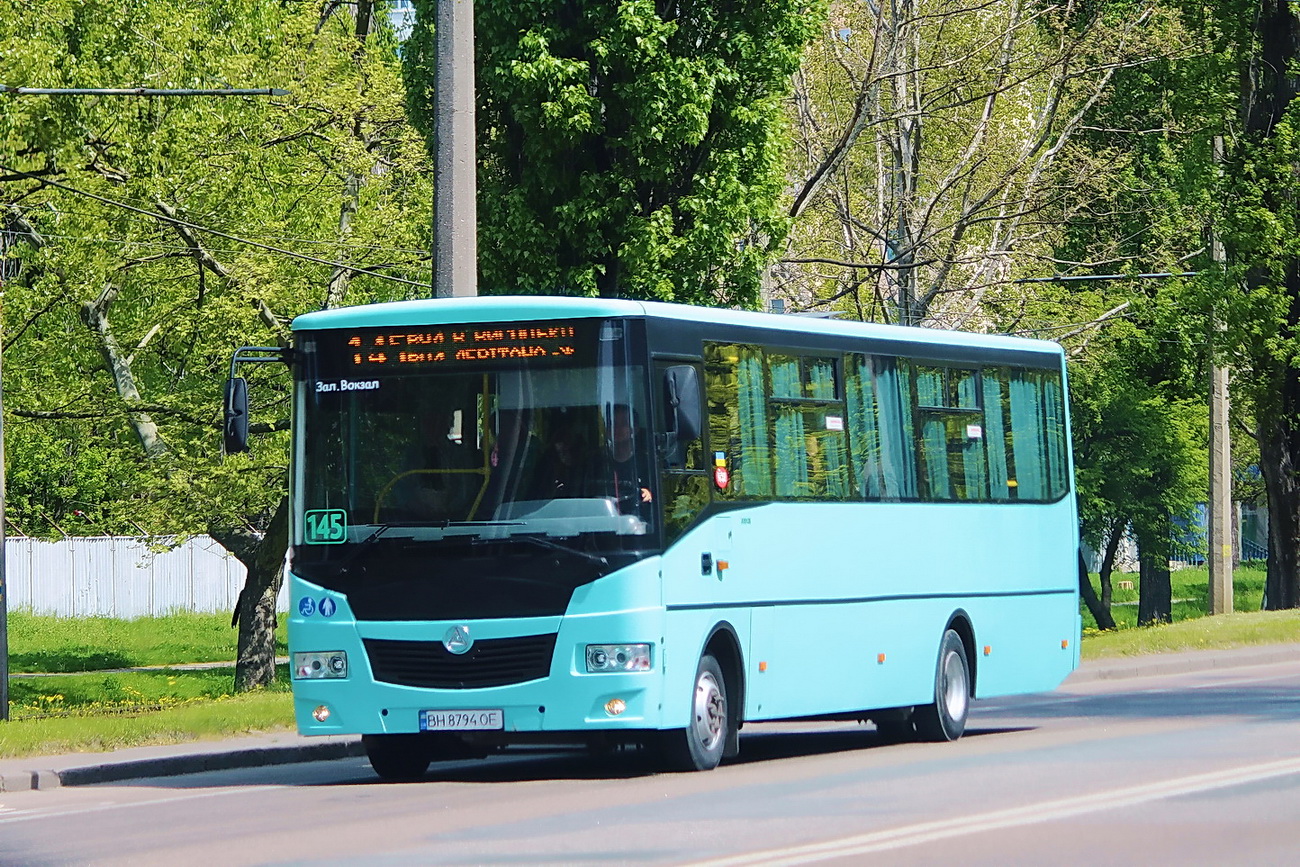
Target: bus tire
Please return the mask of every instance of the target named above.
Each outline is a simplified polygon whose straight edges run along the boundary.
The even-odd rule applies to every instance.
[[[917,707],[914,717],[916,732],[922,740],[934,742],[955,741],[964,733],[970,705],[970,671],[965,646],[957,632],[948,628],[941,641],[936,670],[934,690],[935,701],[931,704]]]
[[[372,768],[381,779],[392,782],[406,782],[420,780],[425,774],[432,759],[432,754],[427,737],[417,734],[378,734],[362,736],[362,743]]]
[[[691,701],[690,721],[685,729],[671,730],[662,733],[662,756],[669,770],[704,771],[715,769],[721,761],[728,739],[731,722],[729,712],[726,682],[719,663],[712,655],[706,653],[701,658],[697,667]]]

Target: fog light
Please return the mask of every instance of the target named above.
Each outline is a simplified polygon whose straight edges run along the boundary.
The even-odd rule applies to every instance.
[[[318,722],[323,723],[329,719],[331,712],[327,705],[320,705],[313,709],[312,714],[313,718]]]
[[[587,645],[586,650],[586,668],[589,673],[618,672],[634,672],[651,670],[651,646],[647,644],[609,644],[605,645]]]
[[[329,679],[346,678],[348,674],[347,657],[345,651],[327,651],[323,652],[310,652],[294,653],[292,657],[294,679]]]
[[[605,711],[612,716],[617,716],[626,710],[626,702],[618,698],[609,700],[605,705]]]

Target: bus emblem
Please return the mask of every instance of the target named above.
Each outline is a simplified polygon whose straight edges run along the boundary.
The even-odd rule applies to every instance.
[[[445,634],[442,643],[448,652],[457,655],[464,654],[471,649],[473,642],[467,626],[459,625],[450,628]]]

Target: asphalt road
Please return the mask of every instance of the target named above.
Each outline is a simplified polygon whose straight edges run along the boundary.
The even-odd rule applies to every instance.
[[[751,725],[742,736],[742,758],[708,774],[655,774],[634,754],[599,759],[580,752],[514,752],[482,761],[435,766],[422,784],[381,784],[361,758],[0,795],[0,864],[374,864],[703,864],[713,865],[838,864],[1293,864],[1300,860],[1300,672],[1299,662],[1067,686],[1056,693],[975,703],[968,735],[957,743],[883,745],[869,725]]]

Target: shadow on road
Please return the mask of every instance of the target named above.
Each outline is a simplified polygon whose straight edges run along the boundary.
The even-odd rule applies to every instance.
[[[1096,718],[1107,719],[1193,719],[1220,716],[1236,717],[1244,723],[1256,722],[1269,723],[1294,720],[1300,717],[1300,685],[1272,680],[1260,683],[1197,684],[1192,686],[1155,689],[1136,689],[1087,694],[1060,692],[999,701],[998,716],[1010,714],[1036,719]]]
[[[474,784],[503,784],[560,780],[591,781],[636,779],[663,773],[651,751],[634,747],[595,752],[580,748],[532,748],[512,748],[479,760],[462,760],[432,764],[423,779],[413,783],[386,783],[375,776],[364,756],[319,762],[221,770],[185,775],[126,780],[100,784],[104,786],[188,789],[275,785],[296,787],[327,786],[418,785],[439,782]],[[896,747],[898,743],[885,740],[870,725],[817,731],[808,724],[795,724],[799,730],[780,731],[781,723],[750,727],[742,737],[741,755],[726,762],[724,766],[740,766],[780,760]],[[1022,731],[1026,728],[968,728],[966,738]]]

